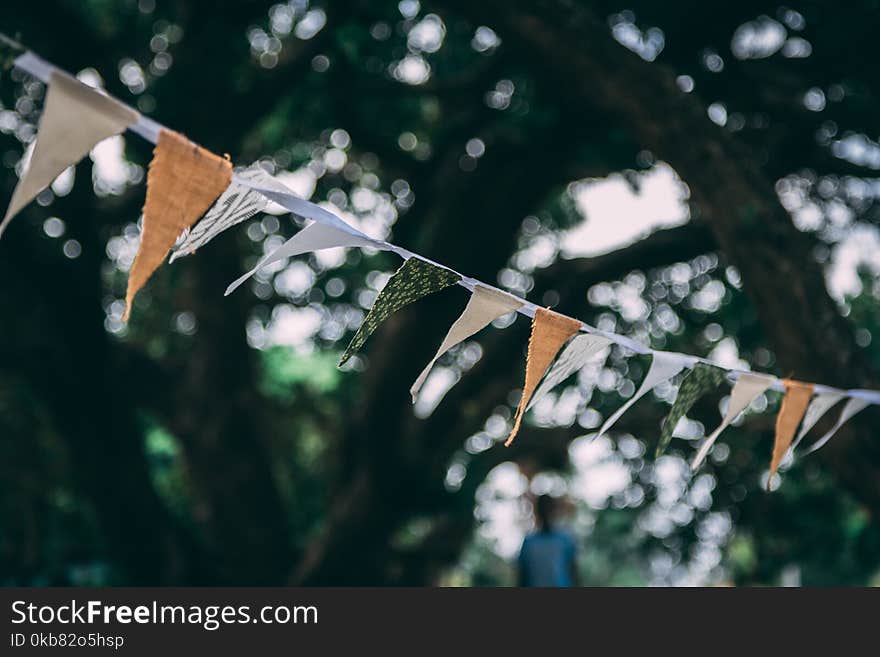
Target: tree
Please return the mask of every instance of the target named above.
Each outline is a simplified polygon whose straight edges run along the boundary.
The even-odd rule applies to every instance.
[[[868,43],[871,8],[808,3],[796,11],[750,2],[723,9],[687,2],[661,7],[653,3],[472,3],[444,0],[421,7],[417,2],[225,3],[222,12],[196,1],[170,5],[55,2],[17,7],[6,20],[35,51],[73,72],[93,66],[110,92],[240,165],[258,158],[275,171],[296,171],[316,198],[392,231],[394,241],[485,281],[498,281],[577,317],[671,348],[703,354],[723,336],[734,339],[740,355],[759,367],[846,387],[880,387],[870,354],[853,335],[872,330],[877,284],[869,271],[859,298],[841,303],[828,294],[820,255],[842,237],[833,215],[844,211],[851,226],[876,224],[871,152],[878,79],[840,45]],[[268,241],[292,234],[297,222],[264,215],[153,276],[127,329],[118,320],[150,147],[127,137],[124,179],[111,190],[89,160],[77,167],[74,187],[44,194],[0,240],[1,306],[16,319],[0,327],[0,423],[5,451],[3,572],[15,581],[71,576],[71,564],[107,563],[110,581],[133,583],[431,583],[459,559],[473,532],[475,493],[498,464],[512,460],[532,474],[569,468],[569,445],[595,425],[584,414],[610,412],[643,371],[644,361],[614,350],[605,369],[612,386],[574,383],[578,417],[547,427],[529,424],[509,450],[493,444],[521,375],[527,324],[489,331],[441,361],[458,380],[435,407],[412,412],[407,389],[464,303],[463,291],[452,288],[394,315],[375,333],[353,371],[336,372],[334,362],[395,259],[387,254],[312,255],[225,299],[219,294]],[[630,483],[610,509],[591,511],[596,558],[585,566],[598,583],[619,566],[650,578],[658,550],[675,561],[695,561],[708,523],[729,516],[734,528],[720,544],[725,572],[737,582],[770,582],[794,562],[808,581],[865,583],[876,569],[879,453],[872,435],[877,413],[866,410],[817,457],[789,470],[778,494],[757,493],[772,441],[772,413],[725,433],[730,458],[717,458],[667,505],[658,473],[690,451],[680,440],[664,465],[643,459],[664,410],[646,400],[625,417],[606,448],[626,466]],[[689,189],[690,221],[603,256],[530,263],[518,255],[580,221],[569,183],[623,172],[634,187],[660,161],[671,166]],[[43,87],[6,75],[3,84],[5,165],[13,167],[33,132]],[[293,349],[283,346],[291,318],[320,327]],[[645,518],[673,513],[672,504],[690,509],[684,522],[655,532]],[[615,292],[635,288],[647,310],[634,318],[623,312]],[[793,200],[820,210],[818,226],[792,224]],[[704,427],[717,421],[715,398],[692,414]],[[710,308],[695,301],[710,287],[721,295]],[[63,219],[63,237],[43,222],[51,215]],[[2,180],[7,197],[16,181],[11,171]]]

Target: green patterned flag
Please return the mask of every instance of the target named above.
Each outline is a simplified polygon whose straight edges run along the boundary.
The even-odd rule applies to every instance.
[[[660,440],[655,455],[660,456],[665,450],[671,440],[673,431],[679,420],[685,416],[699,398],[719,387],[726,379],[726,371],[722,368],[698,362],[682,381],[675,401],[669,413],[662,423]]]
[[[340,366],[346,363],[354,353],[358,351],[377,327],[392,314],[404,306],[432,293],[439,291],[458,282],[462,278],[452,271],[438,267],[415,257],[410,257],[393,276],[379,294],[364,321],[343,354],[339,364]]]

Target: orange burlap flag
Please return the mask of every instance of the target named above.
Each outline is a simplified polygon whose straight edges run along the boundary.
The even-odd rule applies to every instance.
[[[134,297],[161,263],[182,232],[194,224],[230,184],[232,173],[231,162],[204,149],[176,132],[162,129],[148,170],[146,200],[143,212],[143,228],[140,246],[129,275],[126,297],[126,308],[123,320],[128,320]]]
[[[522,419],[531,397],[542,378],[552,363],[563,344],[580,330],[581,322],[539,307],[534,316],[528,349],[525,382],[520,402],[517,409],[513,428],[504,446],[509,446],[518,432]]]
[[[770,486],[770,481],[777,470],[781,461],[788,449],[810,402],[814,388],[813,384],[789,380],[782,380],[786,391],[777,417],[775,431],[775,439],[768,480],[768,491]]]

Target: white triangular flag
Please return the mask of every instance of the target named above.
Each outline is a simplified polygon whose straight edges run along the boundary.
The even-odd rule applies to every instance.
[[[39,121],[36,141],[30,161],[19,180],[0,228],[0,236],[14,216],[55,180],[65,169],[78,163],[96,144],[109,137],[119,134],[138,120],[139,116],[134,110],[65,74],[53,71],[50,77],[44,108]]]
[[[685,367],[685,361],[681,354],[662,351],[654,351],[652,361],[644,380],[636,393],[613,414],[604,423],[595,437],[599,437],[609,430],[618,419],[640,398],[659,384],[675,376]]]
[[[598,335],[590,334],[582,334],[574,337],[560,354],[532,397],[528,406],[527,410],[533,406],[539,398],[545,395],[552,389],[576,371],[580,369],[595,355],[610,344],[610,339]]]
[[[381,249],[382,244],[371,239],[327,225],[319,223],[310,223],[279,247],[262,258],[254,268],[232,283],[225,292],[226,297],[254,274],[266,266],[284,259],[305,253],[335,247],[363,247],[368,246]]]
[[[773,377],[748,373],[743,373],[738,378],[733,388],[725,415],[722,422],[713,433],[706,438],[692,462],[691,467],[694,471],[701,465],[714,443],[723,431],[748,407],[751,402],[770,387],[776,381]]]
[[[868,406],[871,403],[861,398],[850,398],[842,410],[839,419],[831,429],[826,434],[807,449],[803,454],[808,454],[814,452],[826,444],[843,425],[856,414]]]
[[[791,452],[795,449],[806,435],[824,415],[824,414],[846,396],[841,392],[828,392],[817,394],[812,400],[804,416],[799,433],[789,449]]]
[[[257,191],[241,184],[234,179],[206,213],[172,249],[172,253],[169,261],[173,262],[179,258],[190,255],[224,231],[263,211],[270,201],[265,196]],[[268,187],[277,187],[283,192],[285,188],[257,164],[237,173],[236,178],[250,181]]]
[[[435,355],[419,375],[411,387],[410,392],[414,403],[421,388],[434,364],[444,353],[457,344],[478,332],[496,319],[516,310],[522,306],[522,301],[506,293],[496,290],[476,285],[465,309],[451,327]]]

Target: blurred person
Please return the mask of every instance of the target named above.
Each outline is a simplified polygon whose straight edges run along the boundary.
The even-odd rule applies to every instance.
[[[523,542],[518,559],[519,585],[533,587],[565,587],[578,585],[577,560],[577,547],[574,539],[570,533],[559,527],[561,506],[556,498],[549,495],[540,495],[534,503],[534,512],[536,524],[535,531],[526,536]]]

